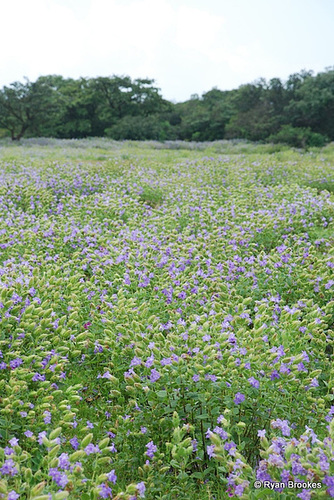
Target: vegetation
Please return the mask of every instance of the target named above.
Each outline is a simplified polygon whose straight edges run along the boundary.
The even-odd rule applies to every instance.
[[[143,498],[149,500],[306,499],[334,497],[333,441],[334,437],[334,312],[333,289],[334,248],[333,231],[334,204],[333,145],[306,152],[240,142],[199,143],[117,142],[106,139],[63,140],[49,139],[22,139],[22,143],[0,142],[0,498],[11,500],[92,500],[102,498],[133,500]],[[278,482],[273,491],[263,481]],[[294,488],[288,488],[290,481],[298,483]]]
[[[55,75],[41,77],[35,82],[16,82],[0,90],[0,135],[9,134],[14,141],[24,137],[84,138],[89,137],[107,137],[119,140],[159,140],[212,141],[226,139],[245,139],[251,141],[282,143],[301,148],[323,146],[326,142],[334,140],[334,68],[329,69],[314,76],[310,70],[291,75],[285,83],[276,77],[267,82],[263,79],[231,91],[222,91],[216,88],[204,93],[201,97],[194,95],[186,102],[174,104],[162,98],[152,79],[132,79],[126,76],[68,79]]]

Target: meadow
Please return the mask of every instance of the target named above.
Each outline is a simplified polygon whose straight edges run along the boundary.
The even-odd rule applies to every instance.
[[[103,139],[73,140],[30,139],[18,145],[0,142],[0,498],[11,500],[112,499],[218,500],[231,498],[252,499],[317,499],[334,497],[334,376],[333,353],[334,327],[334,146],[304,151],[269,145],[257,146],[238,141],[207,143],[115,142]],[[294,489],[288,487],[291,481],[299,483]]]

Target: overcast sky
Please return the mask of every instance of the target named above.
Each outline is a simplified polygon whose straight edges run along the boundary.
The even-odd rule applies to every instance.
[[[184,101],[195,93],[200,94],[215,87],[228,90],[263,77],[267,79],[274,77],[285,79],[291,74],[307,68],[318,72],[334,64],[334,0],[1,0],[0,58],[0,87],[15,81],[23,81],[24,75],[33,81],[42,75],[57,74],[72,78],[119,75],[128,75],[132,78],[153,78],[165,98],[176,101]]]

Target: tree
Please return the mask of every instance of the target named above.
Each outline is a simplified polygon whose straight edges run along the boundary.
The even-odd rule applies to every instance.
[[[104,130],[109,129],[115,125],[120,120],[127,116],[147,116],[154,114],[164,113],[171,110],[172,105],[159,94],[159,89],[153,86],[154,80],[146,79],[137,79],[132,81],[130,77],[126,76],[121,77],[117,76],[111,77],[100,77],[93,79],[91,83],[93,92],[98,105],[98,114],[101,125]]]
[[[309,128],[315,132],[328,136],[332,140],[334,140],[334,70],[330,69],[313,77],[310,75],[299,82],[294,92],[294,97],[289,103],[285,110],[291,124],[296,127],[302,127]]]
[[[19,140],[28,132],[39,136],[41,127],[45,126],[53,120],[52,114],[57,108],[57,101],[56,96],[52,88],[45,82],[38,80],[32,84],[27,78],[25,83],[15,82],[7,87],[5,86],[0,92],[0,126],[10,132],[12,140]]]

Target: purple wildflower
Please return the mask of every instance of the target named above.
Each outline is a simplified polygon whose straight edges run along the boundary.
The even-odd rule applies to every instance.
[[[3,466],[0,469],[0,475],[5,475],[14,476],[19,473],[18,472],[15,462],[14,463],[13,459],[6,459],[4,462]]]
[[[145,484],[144,482],[141,482],[137,484],[137,486],[138,492],[140,497],[145,497],[145,493],[146,489]]]
[[[44,423],[46,424],[50,424],[51,422],[51,413],[48,411],[46,411],[43,413],[44,417]]]
[[[107,477],[108,481],[113,482],[111,483],[115,484],[117,480],[117,474],[116,476],[115,471],[114,469],[110,471],[107,475]]]
[[[154,453],[157,451],[157,447],[158,446],[154,445],[153,441],[150,441],[146,446],[147,449],[146,454],[148,457],[152,459],[154,457]]]
[[[153,383],[157,381],[161,376],[161,375],[157,370],[153,368],[151,371],[150,377],[150,381]]]
[[[249,381],[250,385],[257,389],[259,389],[260,384],[258,380],[253,377],[249,377],[251,378],[248,378],[248,383]]]
[[[65,487],[69,480],[66,474],[65,473],[61,473],[57,468],[50,468],[49,471],[49,475],[55,483],[59,486],[63,488]]]
[[[237,392],[235,396],[234,401],[235,404],[239,404],[243,402],[245,399],[245,395],[239,392]]]
[[[99,497],[106,499],[106,498],[110,498],[112,494],[112,491],[110,487],[105,484],[101,484],[100,486]]]
[[[79,446],[79,442],[76,436],[73,437],[73,438],[69,440],[70,443],[74,450],[77,450]]]
[[[207,448],[207,453],[209,457],[210,458],[214,458],[216,456],[214,452],[215,448],[215,445],[208,445]]]
[[[8,493],[7,500],[16,500],[18,499],[20,495],[15,492],[15,490],[12,490]]]
[[[59,460],[58,464],[59,468],[63,469],[64,470],[69,470],[70,468],[70,464],[69,457],[67,453],[63,453],[59,456]]]

